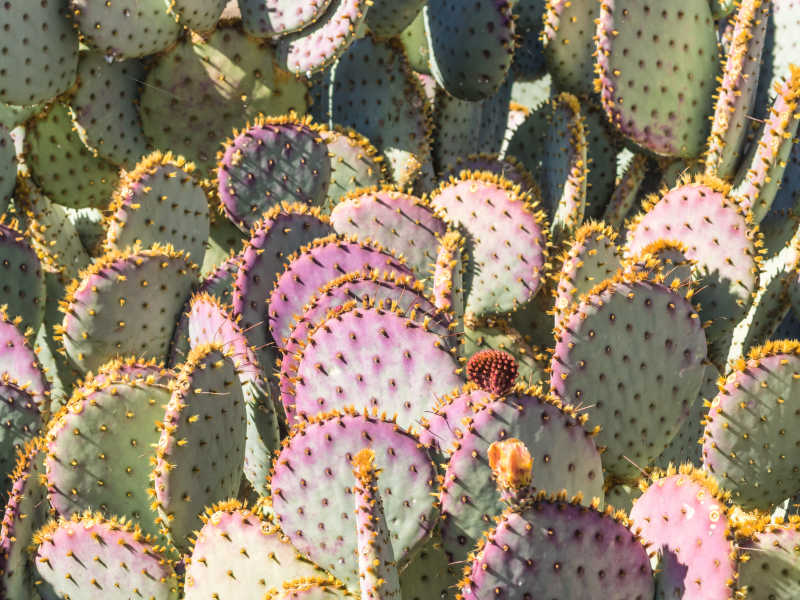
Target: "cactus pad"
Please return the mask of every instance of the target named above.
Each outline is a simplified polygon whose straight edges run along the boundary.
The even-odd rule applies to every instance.
[[[289,257],[285,270],[278,276],[269,299],[268,310],[268,322],[272,337],[279,347],[283,347],[283,341],[291,332],[291,325],[294,315],[302,314],[302,309],[312,298],[322,286],[332,279],[353,271],[369,271],[375,269],[381,272],[394,272],[400,275],[412,275],[411,271],[394,254],[384,250],[377,244],[359,242],[354,239],[350,240],[336,236],[330,236],[316,240],[299,252]]]
[[[357,538],[351,489],[356,482],[347,460],[363,448],[371,448],[375,454],[375,466],[382,470],[379,488],[383,503],[394,556],[401,568],[409,557],[428,535],[435,522],[436,511],[432,494],[435,476],[434,466],[416,437],[399,428],[394,422],[348,411],[319,416],[294,429],[276,460],[272,482],[272,502],[281,528],[300,551],[355,589],[358,585]]]
[[[293,115],[269,118],[258,118],[242,131],[234,131],[234,138],[226,142],[220,155],[217,173],[219,196],[226,216],[243,231],[248,231],[263,213],[285,201],[320,205],[325,198],[330,180],[331,167],[327,147],[319,135],[319,127],[312,124],[309,118],[299,119]]]
[[[602,498],[603,480],[600,456],[591,435],[582,426],[585,420],[570,409],[564,409],[543,396],[540,389],[518,386],[512,393],[503,398],[489,399],[473,406],[461,421],[462,435],[456,435],[442,485],[441,498],[443,516],[442,531],[445,549],[451,561],[464,560],[483,532],[502,511],[499,492],[492,483],[492,474],[488,459],[488,449],[492,442],[514,437],[526,444],[534,462],[534,476],[532,485],[535,489],[557,492],[563,490],[572,495],[582,492],[586,505],[595,497]],[[469,400],[464,395],[458,402]]]
[[[21,318],[10,318],[6,312],[4,306],[0,306],[0,338],[3,342],[0,346],[0,376],[7,376],[14,381],[30,395],[42,412],[48,412],[50,403],[49,394],[50,385],[29,338],[19,329]],[[31,337],[33,332],[29,330]]]
[[[464,600],[500,597],[510,600],[521,600],[527,597],[526,590],[535,589],[542,597],[563,598],[577,598],[588,592],[609,599],[653,598],[654,585],[647,552],[640,538],[628,528],[623,513],[600,512],[595,505],[586,508],[576,499],[568,501],[565,495],[551,496],[541,493],[524,506],[506,510],[478,548],[465,570],[465,578],[460,585]]]
[[[165,359],[176,320],[196,279],[196,266],[188,262],[184,255],[168,246],[155,245],[149,249],[130,248],[120,253],[112,252],[105,255],[86,270],[70,284],[61,308],[65,314],[61,328],[62,342],[69,358],[83,371],[93,370],[116,355],[137,355],[149,358]],[[142,295],[142,288],[147,288],[147,293]]]
[[[0,286],[0,304],[5,307],[4,316],[13,319],[19,317],[20,321],[18,325],[23,333],[29,328],[37,331],[44,317],[46,294],[44,271],[40,258],[22,233],[16,229],[15,223],[4,223],[0,219],[0,264],[2,276]]]
[[[194,165],[185,161],[182,157],[156,151],[142,158],[132,171],[124,174],[116,191],[109,209],[111,216],[107,224],[106,251],[121,250],[136,243],[148,247],[155,243],[170,244],[175,248],[182,251],[197,264],[202,264],[208,238],[209,226],[208,202],[205,192],[193,176]]]
[[[458,362],[443,338],[427,328],[427,323],[419,324],[398,310],[385,310],[380,307],[362,307],[352,301],[330,312],[328,317],[309,333],[308,339],[297,357],[297,371],[294,383],[294,412],[308,416],[353,404],[357,398],[356,408],[384,411],[397,417],[400,427],[410,427],[435,404],[436,398],[463,383]],[[392,351],[384,352],[388,344]]]
[[[706,338],[693,305],[681,295],[661,285],[644,280],[642,276],[621,274],[598,285],[563,318],[557,330],[555,349],[551,365],[551,391],[564,403],[586,408],[591,424],[601,426],[596,443],[607,448],[602,459],[608,475],[623,478],[639,478],[635,464],[643,468],[661,453],[685,420],[702,384],[706,355]]]
[[[351,192],[361,189],[380,185],[386,178],[384,159],[368,139],[352,129],[334,125],[332,129],[322,129],[319,134],[327,146],[330,159],[331,171],[331,178],[324,207],[328,213],[342,197]]]
[[[330,4],[332,0],[310,0],[299,4],[294,0],[238,0],[243,25],[246,32],[256,37],[276,37],[300,30],[312,24],[322,16]]]
[[[469,236],[468,245],[473,245],[470,268],[474,271],[465,276],[466,310],[479,315],[513,310],[533,297],[542,283],[543,270],[547,254],[547,236],[543,213],[537,209],[537,198],[521,192],[509,182],[490,173],[463,171],[458,178],[444,183],[430,196],[431,207],[441,211],[446,219],[465,228]]]
[[[651,474],[652,482],[635,502],[629,516],[633,527],[637,530],[649,549],[657,554],[656,598],[735,598],[734,592],[738,566],[732,538],[729,533],[729,518],[725,500],[719,492],[716,483],[704,472],[685,465],[678,472],[673,468],[665,472]]]
[[[151,539],[140,532],[134,525],[111,518],[107,519],[98,514],[85,513],[71,518],[51,521],[34,535],[36,568],[45,588],[51,587],[54,597],[68,597],[74,600],[91,600],[101,593],[110,600],[126,600],[132,597],[155,598],[167,600],[178,599],[178,579],[171,565]]]

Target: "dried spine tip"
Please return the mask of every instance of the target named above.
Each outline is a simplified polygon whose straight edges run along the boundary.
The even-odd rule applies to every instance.
[[[467,363],[467,376],[469,381],[474,383],[484,390],[499,395],[507,393],[513,386],[517,378],[518,368],[515,358],[507,352],[499,350],[484,350],[474,354]]]

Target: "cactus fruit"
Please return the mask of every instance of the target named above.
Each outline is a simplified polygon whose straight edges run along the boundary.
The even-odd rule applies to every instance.
[[[61,306],[65,318],[58,332],[66,353],[77,367],[85,372],[95,369],[115,356],[137,355],[147,358],[165,359],[176,320],[196,280],[196,266],[189,262],[182,252],[176,252],[172,247],[155,244],[152,248],[144,249],[135,246],[122,252],[109,252],[84,271],[69,286]],[[139,291],[144,288],[149,289],[144,295]]]
[[[399,190],[395,187],[383,187],[358,190],[345,196],[336,204],[331,212],[331,224],[336,232],[343,235],[354,235],[362,239],[371,239],[403,256],[418,279],[424,281],[433,269],[441,236],[445,233],[447,226],[443,219],[423,200]]]
[[[20,43],[9,43],[4,46],[3,58],[0,64],[0,102],[21,105],[31,105],[50,100],[68,90],[75,82],[78,59],[78,39],[64,13],[65,3],[53,2],[36,3],[20,2],[6,2],[2,7],[0,18],[8,35],[13,35]]]
[[[375,452],[375,466],[382,471],[379,488],[390,535],[393,554],[401,569],[413,553],[429,536],[437,515],[432,492],[435,478],[434,466],[418,439],[391,421],[347,410],[315,416],[293,428],[274,464],[272,480],[272,504],[281,528],[299,550],[354,589],[358,587],[357,534],[352,507],[354,501],[351,488],[356,481],[347,461],[366,446]]]
[[[747,359],[737,361],[710,407],[703,437],[703,463],[720,481],[742,507],[768,509],[800,489],[800,484],[790,457],[795,444],[791,419],[795,416],[796,380],[794,373],[798,370],[800,345],[792,341],[777,341],[751,349]]]
[[[238,25],[224,22],[206,39],[196,36],[188,36],[157,57],[148,72],[141,95],[140,108],[143,128],[148,140],[158,149],[169,149],[193,162],[203,171],[214,164],[218,145],[234,127],[240,127],[245,120],[255,118],[258,114],[277,115],[294,110],[303,115],[306,107],[306,85],[277,66],[271,47],[247,37]],[[177,109],[183,114],[183,119],[170,118]]]
[[[495,93],[505,78],[510,68],[515,47],[515,27],[511,12],[511,3],[504,0],[495,0],[474,5],[471,10],[464,11],[456,0],[429,0],[424,10],[425,28],[430,50],[430,68],[438,84],[450,94],[464,100],[475,101],[487,98]],[[470,36],[471,43],[465,47],[463,43],[465,36]]]
[[[467,377],[468,381],[476,384],[483,390],[496,395],[505,395],[515,384],[518,371],[517,363],[512,355],[505,351],[493,350],[483,350],[471,356],[466,365]]]
[[[310,331],[307,340],[297,355],[297,371],[293,380],[294,392],[292,412],[308,417],[318,413],[353,405],[359,409],[379,409],[395,416],[400,427],[410,428],[428,410],[435,405],[436,399],[462,383],[461,369],[446,341],[424,322],[419,323],[399,309],[372,305],[374,301],[361,306],[354,300],[328,312],[327,318]],[[381,350],[387,343],[394,349],[390,354]]]
[[[620,132],[640,146],[660,155],[693,158],[699,156],[709,132],[708,117],[713,113],[712,96],[719,67],[716,32],[708,3],[691,0],[676,0],[667,7],[650,3],[627,0],[602,0],[597,27],[596,89],[600,94],[603,106],[609,118]],[[648,54],[636,51],[641,36],[648,40]]]
[[[430,203],[432,207],[442,212],[446,220],[465,228],[469,237],[468,244],[473,246],[465,279],[466,311],[480,316],[486,313],[512,311],[535,295],[542,283],[543,270],[547,255],[547,236],[544,213],[538,209],[538,198],[523,192],[508,181],[486,172],[463,171],[458,178],[443,183],[431,194]]]
[[[234,361],[221,344],[205,344],[192,349],[180,371],[164,416],[156,453],[157,457],[152,473],[152,508],[158,512],[158,524],[178,549],[187,549],[189,536],[200,524],[199,515],[204,507],[235,496],[241,483],[245,450],[246,415],[242,388]],[[196,476],[204,472],[214,474],[214,482]]]
[[[226,501],[209,507],[201,516],[203,524],[197,533],[186,568],[185,600],[201,600],[216,595],[219,600],[232,600],[236,598],[263,598],[268,591],[280,589],[282,581],[299,578],[309,578],[323,574],[320,568],[301,556],[276,526],[259,516],[255,509],[248,508],[238,501]]]
[[[170,397],[168,386],[176,374],[154,363],[126,362],[117,360],[102,366],[96,376],[89,375],[74,391],[68,403],[53,419],[48,428],[45,445],[48,495],[50,503],[59,515],[67,517],[89,510],[101,511],[108,516],[115,515],[133,518],[147,534],[159,534],[148,493],[152,447],[159,442],[160,433],[159,422],[163,419],[165,406]]]
[[[645,279],[642,274],[620,274],[599,284],[565,315],[557,328],[555,349],[551,365],[551,392],[564,403],[585,408],[592,424],[602,427],[596,438],[599,446],[604,446],[603,463],[607,478],[636,479],[638,470],[650,464],[664,449],[685,420],[701,386],[706,357],[706,338],[696,311],[690,302],[679,293]]]
[[[730,599],[737,598],[738,557],[735,548],[726,499],[714,480],[704,471],[687,465],[651,474],[652,484],[641,484],[645,491],[635,502],[629,516],[631,523],[651,551],[656,553],[656,598],[668,598],[702,599],[709,598]]]
[[[603,494],[603,480],[599,453],[590,434],[583,429],[584,417],[544,396],[540,389],[519,386],[506,396],[499,398],[491,397],[467,410],[460,426],[463,432],[455,434],[441,489],[442,533],[445,549],[451,561],[464,560],[483,532],[502,511],[499,492],[486,483],[492,479],[487,450],[492,442],[516,437],[526,444],[535,464],[533,491],[565,489],[571,495],[582,493],[586,503]],[[463,394],[455,402],[470,402],[470,396]],[[457,410],[454,403],[449,411]]]
[[[326,145],[320,136],[320,127],[313,124],[309,118],[299,118],[292,114],[287,117],[257,118],[240,131],[234,130],[234,138],[226,141],[220,154],[217,171],[218,193],[225,215],[244,232],[248,231],[263,213],[286,201],[317,205],[323,204],[330,180],[331,165]]]
[[[149,536],[143,535],[135,524],[88,512],[83,514],[51,521],[34,534],[35,560],[38,578],[42,580],[46,597],[68,597],[74,600],[89,600],[101,592],[104,598],[123,600],[136,596],[172,600],[178,599],[178,578],[171,564]]]
[[[462,597],[466,600],[476,600],[493,596],[517,600],[527,598],[528,590],[534,589],[545,597],[562,598],[580,598],[590,590],[593,595],[620,600],[630,598],[652,598],[654,589],[652,573],[645,547],[640,537],[629,529],[624,514],[608,509],[602,513],[595,503],[588,507],[581,504],[579,496],[568,500],[566,494],[549,496],[541,491],[525,505],[509,507],[471,555],[460,584]]]
[[[107,251],[121,250],[136,243],[148,248],[156,243],[170,244],[177,250],[182,251],[197,264],[202,264],[209,231],[208,202],[205,193],[193,175],[194,166],[182,157],[156,151],[140,159],[133,170],[123,174],[108,209],[111,214],[106,224],[107,230],[105,245]]]

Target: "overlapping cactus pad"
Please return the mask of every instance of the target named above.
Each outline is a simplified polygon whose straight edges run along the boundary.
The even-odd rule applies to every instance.
[[[0,508],[0,600],[797,600],[800,596],[800,183],[800,0],[0,0]]]

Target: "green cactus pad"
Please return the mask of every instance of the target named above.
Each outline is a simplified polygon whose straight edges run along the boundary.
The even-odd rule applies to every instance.
[[[416,177],[421,165],[428,160],[430,153],[430,121],[429,108],[418,80],[411,70],[401,45],[397,40],[378,41],[369,35],[354,42],[333,66],[331,73],[331,121],[351,127],[368,138],[386,157],[395,183],[403,187],[411,184]],[[369,76],[365,77],[364,64],[370,64]]]
[[[59,278],[70,280],[76,277],[81,270],[89,266],[91,259],[83,245],[77,231],[69,218],[67,208],[51,202],[29,179],[20,178],[15,198],[20,211],[24,212],[28,223],[27,230],[31,244],[43,262],[46,273],[56,273]]]
[[[312,123],[310,117],[298,118],[291,114],[272,118],[259,117],[240,131],[234,130],[233,139],[226,140],[220,153],[217,171],[217,190],[225,215],[244,232],[248,231],[264,213],[285,201],[316,205],[323,204],[331,177],[331,166],[327,146],[320,136],[321,127]]]
[[[503,82],[510,68],[515,47],[515,28],[510,3],[503,0],[495,0],[473,4],[470,10],[463,10],[463,5],[457,0],[430,0],[425,8],[425,26],[430,52],[430,62],[431,70],[439,85],[456,98],[471,101],[481,100],[494,94]]]
[[[556,86],[560,89],[584,96],[590,95],[595,91],[593,85],[595,44],[594,40],[596,27],[595,22],[600,13],[600,3],[595,0],[547,0],[543,19],[544,25],[542,39],[546,64]]]
[[[236,496],[242,479],[245,450],[246,416],[244,397],[234,360],[219,344],[207,344],[193,348],[181,369],[165,414],[161,435],[157,448],[157,461],[152,473],[154,493],[153,506],[158,512],[160,526],[178,549],[186,550],[192,531],[200,527],[199,515],[205,506]]]
[[[532,298],[541,285],[547,254],[547,233],[544,213],[538,209],[538,196],[523,193],[508,181],[486,172],[463,171],[458,178],[445,182],[431,195],[430,202],[432,207],[442,212],[446,219],[465,228],[468,234],[467,245],[470,249],[470,264],[465,275],[466,311],[479,316],[489,313],[512,311]]]
[[[577,230],[569,248],[563,256],[556,290],[555,309],[555,323],[559,324],[561,316],[569,312],[571,306],[598,284],[613,276],[620,267],[621,253],[616,244],[617,234],[612,228],[601,222],[588,222]]]
[[[0,429],[0,475],[3,479],[0,483],[0,497],[6,498],[12,483],[9,477],[14,469],[17,456],[29,442],[41,434],[43,427],[43,416],[33,397],[16,381],[7,374],[3,374],[0,378],[0,421],[3,425]]]
[[[751,225],[752,219],[739,205],[728,198],[729,187],[718,179],[705,176],[688,177],[684,176],[679,183],[660,198],[652,196],[643,204],[643,212],[633,219],[628,229],[626,256],[636,254],[645,246],[661,238],[682,242],[687,248],[686,258],[695,261],[695,275],[702,289],[693,297],[700,305],[700,313],[704,322],[711,321],[707,331],[710,359],[720,367],[727,356],[735,323],[745,312],[755,290],[758,268],[760,239]]]
[[[408,57],[409,62],[414,71],[421,75],[430,76],[430,52],[425,32],[424,17],[424,7],[417,14],[413,20],[398,36],[403,46]]]
[[[709,133],[709,117],[713,114],[712,95],[719,70],[716,31],[708,3],[695,0],[673,0],[669,5],[637,0],[616,0],[602,3],[597,28],[597,84],[605,111],[620,132],[641,146],[657,154],[693,158],[700,155]],[[647,52],[639,50],[645,40]]]
[[[509,143],[507,153],[519,159],[541,185],[543,207],[547,214],[553,234],[561,238],[575,231],[582,223],[585,212],[587,184],[587,152],[586,133],[579,103],[576,97],[568,93],[563,93],[529,115],[525,121],[515,132]]]
[[[702,384],[706,357],[706,340],[699,317],[691,303],[679,293],[645,279],[643,274],[620,274],[599,284],[565,315],[557,329],[555,349],[551,365],[551,392],[564,403],[586,408],[591,424],[601,426],[596,443],[606,448],[602,459],[608,477],[637,480],[639,473],[636,467],[645,468],[663,451],[685,420]]]
[[[421,11],[427,0],[374,0],[367,13],[366,25],[377,37],[386,38],[401,34],[414,20]]]
[[[711,404],[703,437],[703,462],[706,468],[720,480],[721,485],[731,492],[734,500],[746,509],[756,508],[767,510],[800,489],[800,481],[792,458],[797,440],[797,427],[793,424],[798,417],[798,372],[800,368],[800,352],[797,341],[775,341],[751,349],[747,360],[741,359],[735,363],[719,393]]]
[[[336,232],[343,235],[354,235],[361,239],[371,239],[396,252],[405,259],[419,281],[425,281],[432,271],[439,245],[438,238],[446,232],[446,225],[442,218],[423,200],[401,191],[394,186],[358,190],[342,198],[331,212],[331,224]]]
[[[15,222],[5,223],[0,217],[0,252],[2,272],[0,287],[0,306],[3,306],[3,316],[13,319],[20,318],[18,325],[23,333],[29,328],[36,332],[43,321],[46,298],[46,291],[42,261],[35,250],[21,232],[17,230]]]
[[[433,124],[435,133],[432,149],[432,159],[437,173],[443,172],[446,166],[451,164],[459,157],[476,153],[481,146],[479,141],[482,106],[481,102],[462,100],[449,94],[442,88],[437,86],[433,106]]]
[[[168,8],[168,11],[173,14],[180,25],[197,32],[206,32],[212,30],[218,23],[228,0],[170,0]]]
[[[145,65],[138,60],[108,62],[102,53],[86,51],[81,54],[78,66],[78,85],[69,101],[72,117],[81,138],[86,146],[111,163],[131,169],[148,150],[138,110],[139,87],[145,76]]]
[[[649,159],[647,155],[638,152],[632,158],[628,164],[617,177],[615,187],[604,209],[602,217],[603,221],[613,228],[621,228],[625,222],[638,208],[639,192],[648,173],[648,165]]]
[[[75,81],[78,59],[78,39],[65,14],[63,2],[9,2],[0,7],[0,20],[3,24],[6,36],[0,63],[0,102],[11,104],[29,105],[47,101],[68,90]]]
[[[69,0],[70,13],[73,21],[86,43],[115,60],[121,60],[146,56],[166,49],[176,41],[181,29],[174,17],[167,12],[167,3],[163,0],[138,0],[134,3],[122,2],[99,2],[91,0]]]
[[[441,178],[446,179],[452,176],[457,177],[462,170],[481,171],[488,171],[513,183],[520,186],[523,192],[533,194],[538,187],[530,172],[513,156],[508,155],[501,158],[497,153],[481,153],[455,157],[455,161],[446,168]]]
[[[5,125],[0,124],[0,213],[5,212],[5,207],[8,200],[14,191],[16,182],[17,166],[17,162],[14,141]]]
[[[260,517],[256,510],[247,508],[238,501],[226,501],[208,508],[201,516],[203,523],[197,534],[187,562],[185,582],[185,600],[205,600],[210,597],[226,600],[250,598],[262,598],[271,590],[280,589],[283,581],[299,578],[310,578],[323,574],[322,570],[307,559],[301,556],[279,529],[270,522]]]
[[[731,178],[736,172],[747,133],[751,126],[748,118],[753,112],[761,62],[761,56],[766,35],[771,2],[759,0],[746,0],[736,14],[733,27],[731,45],[723,66],[722,80],[717,90],[717,96],[711,130],[704,159],[706,173],[725,179]]]
[[[319,134],[327,146],[331,167],[331,178],[323,210],[329,213],[342,197],[356,190],[380,185],[388,178],[385,169],[385,161],[368,139],[352,129],[334,125],[332,129],[322,129]]]
[[[279,416],[276,411],[275,400],[271,397],[269,387],[265,379],[268,371],[263,371],[254,349],[248,345],[248,341],[236,320],[231,314],[228,306],[205,291],[192,296],[187,311],[176,328],[176,335],[171,350],[174,358],[181,353],[179,347],[183,345],[187,356],[191,348],[215,342],[234,357],[246,405],[247,423],[247,435],[244,464],[244,473],[254,490],[262,495],[268,494],[268,478],[273,454],[280,445]],[[186,340],[177,339],[183,329]]]
[[[747,587],[747,600],[769,600],[773,598],[791,598],[800,596],[800,523],[796,516],[787,521],[759,526],[752,532],[740,532],[739,547],[746,558],[739,566],[739,584]]]
[[[303,347],[298,353],[293,413],[308,416],[353,405],[360,409],[378,410],[395,416],[400,427],[410,428],[435,405],[437,398],[463,383],[459,364],[446,339],[429,329],[427,321],[420,324],[399,310],[385,309],[381,306],[361,306],[352,300],[328,313],[328,317],[311,330]],[[389,355],[381,350],[388,344],[394,349]]]
[[[51,509],[47,501],[46,488],[42,482],[44,475],[44,452],[40,437],[31,442],[18,454],[16,467],[10,475],[11,489],[5,508],[0,535],[0,589],[9,600],[19,599],[40,600],[36,581],[38,577],[33,559],[28,551],[28,546],[32,543],[34,532],[44,525],[50,516]]]
[[[617,155],[622,146],[620,137],[609,123],[601,106],[596,101],[585,101],[582,106],[587,152],[588,171],[587,180],[587,196],[585,214],[586,218],[601,219],[615,188],[616,181]]]
[[[60,331],[64,348],[72,361],[84,372],[95,369],[115,356],[137,355],[147,358],[165,359],[175,323],[196,279],[196,266],[189,262],[182,253],[176,252],[170,247],[155,245],[149,249],[130,248],[120,253],[114,252],[108,253],[94,263],[69,285],[62,308],[65,315]]]
[[[753,144],[742,168],[743,174],[738,174],[735,195],[743,208],[751,210],[755,221],[759,223],[763,220],[773,203],[784,175],[800,122],[800,115],[796,114],[800,97],[800,66],[791,65],[787,80],[776,86],[776,98],[763,123],[758,142]]]
[[[43,582],[43,588],[53,590],[46,598],[69,598],[73,600],[93,600],[102,592],[102,597],[111,600],[126,600],[137,597],[164,600],[177,600],[179,583],[172,566],[151,538],[142,534],[135,525],[112,518],[106,518],[98,514],[85,513],[68,519],[61,518],[57,521],[51,521],[34,535],[35,561],[38,576]]]
[[[347,460],[366,446],[375,452],[375,466],[383,471],[379,486],[395,558],[402,569],[415,550],[424,543],[434,525],[437,514],[433,494],[435,475],[434,466],[418,439],[391,421],[350,411],[321,415],[293,429],[275,463],[272,481],[272,503],[281,528],[300,551],[341,579],[353,589],[358,589],[357,538],[352,487],[356,482]]]
[[[277,41],[276,52],[280,66],[291,72],[308,76],[324,69],[334,62],[353,42],[362,32],[362,27],[368,11],[369,5],[366,0],[331,0],[330,4],[320,18],[298,32],[283,37]]]
[[[248,38],[235,24],[222,23],[206,40],[196,35],[186,37],[167,52],[158,56],[148,74],[142,91],[140,109],[144,131],[153,146],[163,151],[170,150],[196,163],[200,170],[206,170],[214,165],[219,143],[227,137],[232,129],[262,113],[266,115],[283,114],[293,110],[304,114],[307,104],[305,83],[276,66],[273,49],[265,43]],[[176,114],[182,114],[180,120],[172,117]]]
[[[186,163],[185,158],[155,151],[141,159],[133,170],[123,175],[108,210],[110,214],[106,224],[107,231],[105,243],[106,251],[118,251],[137,243],[146,248],[156,243],[170,244],[198,264],[202,264],[209,233],[209,213],[207,196],[194,176],[194,164]]]
[[[706,368],[701,388],[696,399],[690,407],[689,414],[676,435],[656,460],[655,465],[660,468],[667,469],[670,464],[677,465],[689,463],[699,468],[702,466],[702,441],[704,428],[709,405],[718,392],[717,385],[720,375],[719,371],[715,366],[708,364]]]
[[[101,211],[96,208],[89,207],[81,209],[77,209],[65,207],[67,219],[72,223],[86,251],[92,256],[96,256],[102,253],[102,242],[105,237],[105,231],[103,225],[103,215]]]
[[[585,417],[580,417],[570,408],[564,408],[546,398],[539,389],[521,385],[505,397],[487,400],[475,406],[463,422],[463,434],[455,439],[442,486],[441,499],[443,517],[442,532],[445,550],[451,562],[465,559],[485,530],[492,525],[492,517],[499,516],[503,508],[499,493],[493,484],[487,453],[492,442],[512,437],[518,438],[526,444],[533,458],[534,466],[533,486],[538,490],[566,491],[571,495],[582,493],[585,505],[603,496],[603,479],[600,455],[590,434],[584,430]]]
[[[401,597],[405,600],[426,600],[431,597],[446,600],[453,598],[453,589],[458,579],[456,569],[450,566],[446,555],[442,547],[441,537],[436,532],[422,548],[400,575]]]
[[[591,507],[582,506],[576,498],[568,502],[566,494],[548,496],[542,492],[522,506],[507,509],[470,558],[460,586],[464,600],[477,600],[492,597],[499,597],[510,600],[523,600],[531,588],[548,598],[580,598],[590,590],[593,596],[617,600],[654,598],[653,575],[644,541],[629,528],[625,513],[601,512],[594,503]]]
[[[26,124],[25,145],[25,157],[33,179],[53,202],[72,208],[94,207],[103,208],[109,203],[112,193],[118,182],[117,168],[111,163],[94,155],[82,142],[77,132],[73,130],[73,123],[67,106],[57,102]]]
[[[168,386],[176,374],[155,364],[139,364],[115,361],[100,368],[97,377],[90,376],[74,390],[67,406],[56,415],[49,425],[46,440],[46,462],[49,501],[57,513],[66,517],[88,510],[102,510],[104,514],[133,518],[145,532],[154,535],[160,533],[155,521],[156,513],[151,510],[149,493],[150,461],[155,455],[154,446],[158,443],[165,407],[170,397]]]

